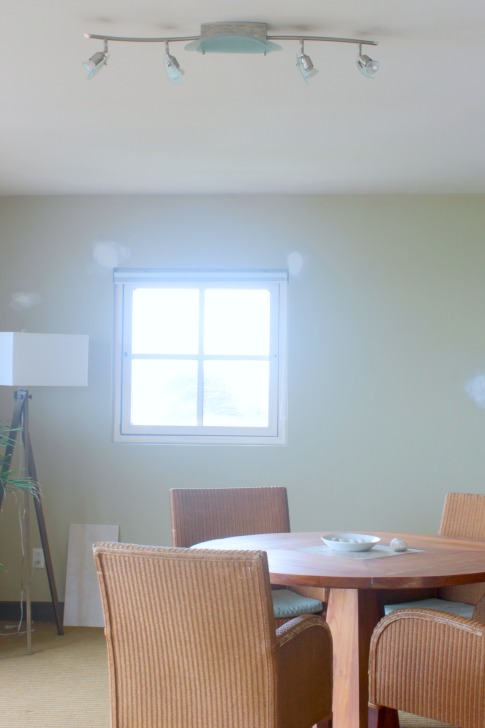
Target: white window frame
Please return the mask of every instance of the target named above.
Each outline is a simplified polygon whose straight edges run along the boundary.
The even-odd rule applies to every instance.
[[[185,270],[163,269],[115,269],[113,275],[115,294],[114,379],[114,411],[113,438],[115,442],[165,444],[286,445],[287,433],[287,384],[286,369],[287,347],[287,292],[288,274],[286,270]],[[267,288],[271,295],[270,354],[269,358],[270,368],[269,427],[228,427],[200,426],[192,428],[186,427],[157,427],[133,425],[130,421],[131,385],[130,371],[132,358],[131,345],[131,299],[134,289],[142,287],[185,286],[233,287],[248,288],[252,287]]]

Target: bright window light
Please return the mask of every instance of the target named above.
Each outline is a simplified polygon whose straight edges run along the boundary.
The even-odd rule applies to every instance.
[[[286,294],[287,276],[285,271],[142,271],[120,269],[115,271],[116,307],[115,434],[116,441],[175,443],[280,444],[286,441]]]

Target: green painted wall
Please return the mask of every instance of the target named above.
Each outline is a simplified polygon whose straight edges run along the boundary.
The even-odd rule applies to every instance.
[[[63,600],[69,523],[118,523],[123,541],[169,545],[170,535],[167,492],[170,487],[284,485],[288,487],[293,530],[347,529],[436,532],[444,495],[448,490],[485,491],[485,393],[480,386],[485,369],[485,196],[175,196],[173,197],[0,197],[0,330],[90,334],[90,383],[88,389],[34,389],[31,410],[32,439],[60,596]],[[133,267],[286,267],[289,254],[299,253],[304,267],[289,279],[289,436],[286,448],[129,445],[114,444],[111,439],[113,300],[111,270],[100,262],[100,243],[117,244],[130,256],[121,264]],[[21,567],[17,502],[9,495],[0,514],[0,560],[9,570],[0,576],[0,599],[18,599]],[[12,391],[0,387],[0,419],[9,422],[13,405]],[[49,600],[45,573],[34,572],[33,599]],[[38,293],[37,303],[25,309],[19,302],[18,293]],[[32,546],[39,545],[35,527]],[[468,391],[474,382],[475,400]]]

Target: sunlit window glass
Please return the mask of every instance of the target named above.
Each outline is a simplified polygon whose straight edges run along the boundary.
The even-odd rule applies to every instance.
[[[221,271],[213,270],[189,271],[137,269],[114,269],[116,299],[115,398],[114,436],[116,441],[127,442],[226,444],[281,444],[286,442],[286,271]]]
[[[187,426],[197,424],[197,363],[192,361],[168,360],[134,360],[132,368],[132,381],[131,420],[134,425],[146,425],[150,426],[165,425]]]
[[[132,350],[134,354],[146,353],[150,354],[196,354],[198,347],[199,317],[199,293],[198,289],[158,288],[138,288],[133,293],[132,318]]]
[[[204,301],[204,354],[239,354],[268,356],[270,341],[270,294],[268,290],[206,290]]]

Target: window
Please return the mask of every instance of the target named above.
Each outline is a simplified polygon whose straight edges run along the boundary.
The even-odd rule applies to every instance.
[[[195,271],[116,269],[114,275],[116,300],[115,373],[115,441],[168,443],[279,444],[286,442],[286,271]]]

